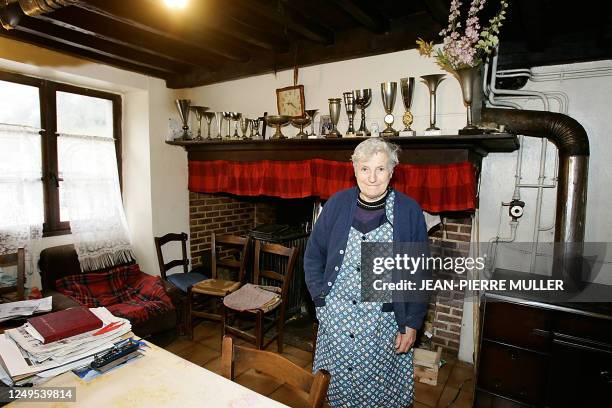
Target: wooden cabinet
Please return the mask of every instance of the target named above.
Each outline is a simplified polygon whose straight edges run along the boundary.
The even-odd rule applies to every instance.
[[[590,313],[586,304],[578,308],[535,302],[526,302],[519,299],[486,294],[482,311],[482,332],[475,402],[474,406],[479,408],[558,407],[603,407],[612,405],[612,314]]]

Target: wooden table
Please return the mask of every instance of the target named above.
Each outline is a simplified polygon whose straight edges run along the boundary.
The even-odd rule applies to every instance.
[[[106,373],[88,382],[82,380],[71,372],[64,373],[40,386],[44,387],[76,387],[76,402],[46,403],[58,407],[171,407],[260,408],[286,407],[287,406],[268,398],[147,342],[150,347],[145,349],[145,355],[123,366]],[[20,402],[9,404],[15,408],[30,407],[41,408],[41,402]]]

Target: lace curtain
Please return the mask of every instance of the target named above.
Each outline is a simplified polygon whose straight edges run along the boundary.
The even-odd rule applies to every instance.
[[[41,143],[40,129],[23,126],[0,124],[0,254],[15,253],[20,246],[29,249],[35,241],[41,238],[44,215],[43,203]]]
[[[60,190],[60,198],[62,205],[62,217],[69,219],[75,247],[83,271],[99,269],[130,261],[134,258],[130,243],[126,219],[121,198],[114,139],[106,137],[60,134],[58,138],[58,152],[60,176],[63,180]]]

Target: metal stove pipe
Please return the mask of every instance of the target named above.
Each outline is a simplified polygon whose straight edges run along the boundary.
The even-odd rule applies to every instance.
[[[582,268],[577,264],[573,264],[581,259],[585,230],[587,191],[588,178],[589,144],[588,137],[582,125],[574,119],[566,115],[553,112],[488,108],[483,108],[481,114],[482,121],[506,125],[507,129],[518,134],[546,138],[555,144],[559,151],[559,165],[554,242],[565,244],[563,254],[558,252],[556,244],[555,257],[553,264],[553,275],[568,281],[568,278],[577,283]]]

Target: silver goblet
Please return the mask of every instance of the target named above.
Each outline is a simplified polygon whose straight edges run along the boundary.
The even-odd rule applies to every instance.
[[[230,130],[231,126],[232,112],[223,112],[223,117],[227,122],[227,129],[225,137],[225,139],[230,139],[231,137]]]
[[[249,138],[247,134],[250,120],[247,118],[244,117],[240,118],[240,127],[242,135],[242,139],[245,140]]]
[[[306,114],[307,114],[311,121],[311,135],[315,137],[315,133],[314,120],[318,112],[318,109],[312,109],[310,110],[306,110]]]
[[[295,135],[295,138],[302,139],[306,139],[308,138],[308,134],[304,132],[304,126],[307,126],[310,122],[311,120],[309,116],[304,116],[306,117],[298,117],[292,118],[291,122],[293,126],[298,127],[299,127],[300,131]]]
[[[342,136],[337,127],[340,115],[342,98],[331,98],[327,101],[329,101],[329,105],[330,117],[333,127],[331,131],[326,135],[326,138],[341,138]]]
[[[190,110],[195,114],[196,119],[198,122],[198,128],[197,137],[194,139],[198,141],[203,141],[201,129],[202,127],[202,120],[204,116],[204,113],[209,109],[208,107],[200,106],[190,106]]]
[[[370,136],[371,132],[367,129],[366,122],[366,118],[365,111],[366,107],[370,105],[372,98],[372,94],[371,89],[363,89],[359,90],[355,90],[355,103],[357,107],[361,109],[361,119],[360,126],[356,133],[357,136]]]
[[[387,127],[381,132],[381,136],[386,137],[392,137],[397,135],[398,133],[392,126],[394,120],[393,111],[397,93],[397,82],[385,82],[381,84],[381,91],[383,104],[386,114],[384,118],[384,122],[386,123]]]
[[[445,78],[445,74],[433,74],[421,76],[421,79],[423,79],[427,86],[429,90],[430,96],[430,125],[425,132],[430,135],[440,135],[441,133],[440,129],[436,125],[436,91],[438,86]]]
[[[239,122],[242,117],[242,114],[238,112],[231,112],[231,119],[235,122],[233,138],[235,139],[239,139],[238,128]]]
[[[176,99],[175,102],[182,122],[182,126],[183,132],[181,139],[184,140],[190,140],[188,129],[189,130],[188,122],[189,120],[189,116],[190,110],[191,100],[187,99]]]
[[[215,116],[217,125],[217,134],[216,139],[222,139],[222,128],[223,112],[215,112]]]
[[[354,122],[355,108],[355,96],[353,90],[348,92],[344,92],[343,95],[345,106],[345,110],[347,114],[349,122],[349,126],[346,133],[346,137],[355,136]]]
[[[211,140],[211,127],[213,118],[215,118],[216,114],[215,112],[204,112],[204,117],[207,123],[207,140]]]

